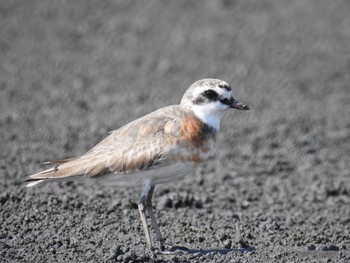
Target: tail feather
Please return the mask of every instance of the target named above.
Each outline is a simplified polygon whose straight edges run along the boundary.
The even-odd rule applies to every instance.
[[[77,157],[72,157],[74,158],[70,158],[58,160],[52,160],[42,163],[45,164],[49,164],[58,165],[69,162],[75,160],[80,159]]]
[[[91,161],[84,158],[73,158],[69,159],[47,162],[55,165],[55,166],[41,172],[28,176],[24,181],[28,182],[27,187],[34,186],[46,182],[50,181],[73,180],[78,179],[78,177],[83,176]]]
[[[44,180],[35,180],[33,181],[32,181],[28,183],[27,183],[26,187],[30,187],[35,186],[44,182]]]

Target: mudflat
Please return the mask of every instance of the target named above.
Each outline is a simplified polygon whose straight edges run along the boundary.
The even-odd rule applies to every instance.
[[[249,1],[89,1],[52,1],[35,0],[31,1],[0,1],[0,262],[7,262],[248,262],[350,262],[350,257],[350,57],[350,1]],[[232,86],[235,97],[248,104],[252,110],[246,112],[234,111],[225,113],[217,143],[215,156],[184,180],[159,186],[154,196],[157,218],[166,242],[191,248],[193,253],[151,256],[145,249],[146,243],[137,207],[140,192],[138,188],[114,188],[75,182],[52,183],[40,187],[26,188],[22,181],[26,176],[46,168],[42,162],[83,154],[113,130],[160,107],[179,103],[184,91],[195,81],[207,77],[225,80]],[[196,253],[210,250],[215,249],[213,253]]]

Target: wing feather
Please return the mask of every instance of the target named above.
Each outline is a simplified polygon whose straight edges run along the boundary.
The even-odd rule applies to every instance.
[[[81,157],[74,158],[57,161],[51,161],[55,166],[52,168],[28,177],[26,181],[47,179],[51,178],[60,179],[75,176],[83,176],[93,177],[111,172],[116,173],[129,173],[161,166],[169,163],[169,154],[172,150],[171,142],[175,141],[176,134],[175,130],[179,127],[179,115],[175,113],[178,112],[176,106],[170,106],[159,110],[126,125],[114,131],[102,141]]]

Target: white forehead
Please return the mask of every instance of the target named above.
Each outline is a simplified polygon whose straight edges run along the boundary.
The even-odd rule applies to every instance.
[[[218,87],[220,86],[214,85],[216,86],[210,85],[212,86],[196,86],[193,90],[193,96],[196,97],[200,95],[205,91],[208,90],[212,90],[216,91],[219,95],[220,97],[225,98],[230,98],[232,95],[231,91],[230,91],[226,89]]]

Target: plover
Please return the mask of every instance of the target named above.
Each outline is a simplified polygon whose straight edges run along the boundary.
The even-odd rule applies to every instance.
[[[148,215],[154,228],[156,236],[160,249],[164,249],[162,236],[152,209],[152,197],[156,185],[179,179],[193,172],[197,165],[207,160],[211,153],[215,142],[215,137],[220,128],[221,114],[228,109],[249,110],[248,106],[233,98],[231,88],[226,82],[216,79],[203,79],[196,82],[189,87],[183,96],[179,105],[174,105],[159,109],[128,124],[114,131],[102,141],[82,156],[56,161],[51,161],[52,168],[26,177],[28,187],[47,182],[64,180],[89,179],[110,186],[133,187],[142,186],[142,192],[138,205],[139,211],[147,242],[149,248],[153,248],[146,217]]]

